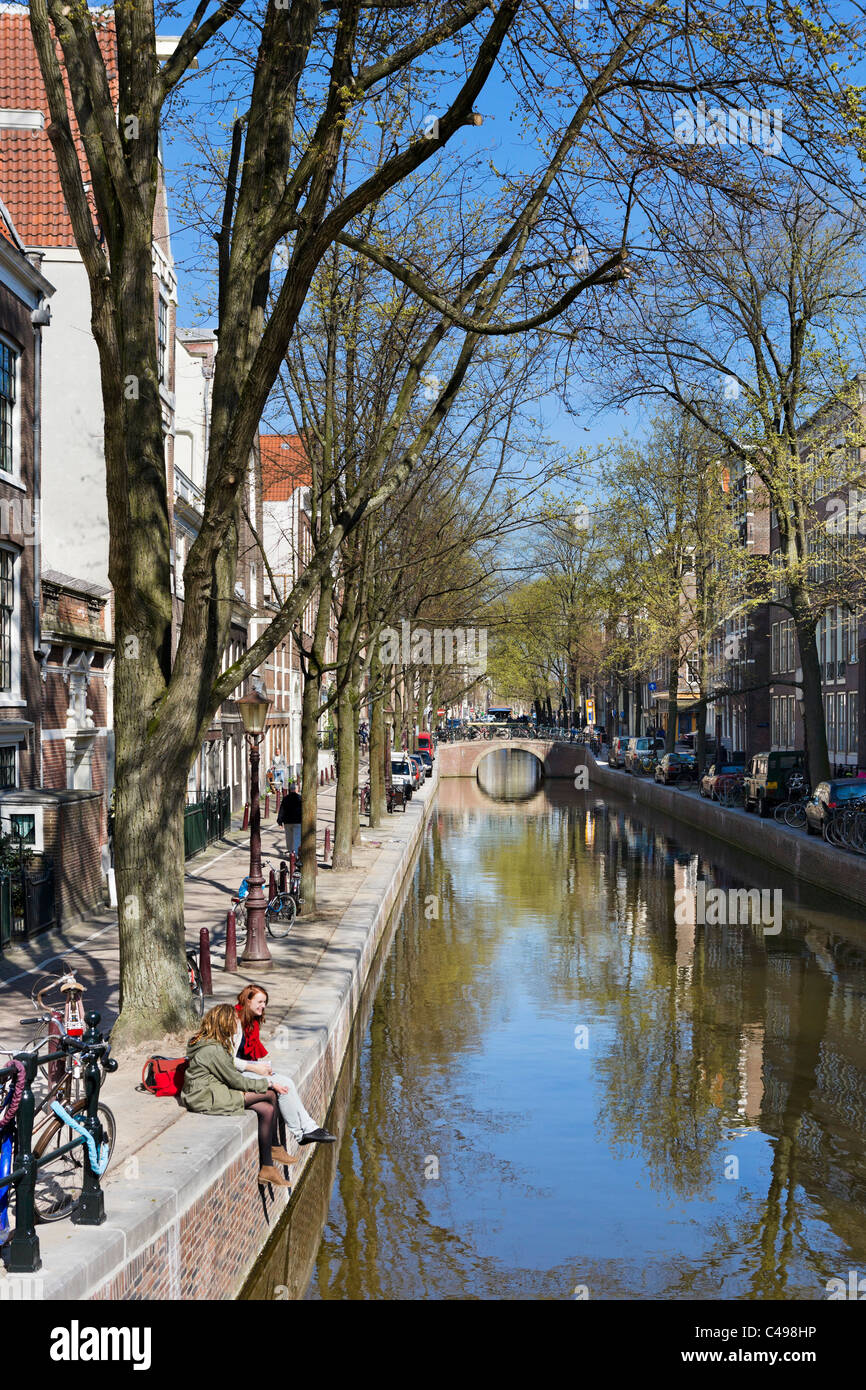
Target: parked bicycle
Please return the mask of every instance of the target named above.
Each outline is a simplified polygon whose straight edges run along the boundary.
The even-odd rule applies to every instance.
[[[31,993],[32,1003],[44,1011],[35,1016],[19,1019],[21,1026],[37,1025],[37,1031],[21,1051],[58,1051],[68,1040],[69,1048],[66,1059],[48,1063],[46,1074],[47,1089],[36,1097],[37,1110],[33,1130],[33,1154],[41,1161],[37,1170],[34,1201],[36,1219],[40,1222],[53,1222],[71,1216],[80,1203],[84,1177],[85,1150],[80,1146],[52,1156],[76,1139],[78,1133],[51,1108],[56,1101],[73,1120],[87,1113],[84,1074],[84,1058],[76,1047],[85,1033],[84,1006],[84,987],[71,972],[37,980]],[[100,1100],[98,1110],[110,1159],[116,1137],[116,1123],[112,1111]],[[107,1068],[108,1048],[98,1057],[103,1081]],[[51,993],[62,995],[62,999],[49,1000]]]
[[[278,890],[272,898],[266,901],[265,912],[265,924],[268,935],[277,940],[285,938],[293,925],[296,915],[297,905],[291,892]],[[245,932],[247,928],[247,901],[249,890],[249,879],[245,877],[240,884],[238,894],[232,897],[231,902],[235,912],[236,926],[238,931]],[[266,860],[262,867],[264,885],[269,881],[271,865]]]
[[[717,798],[720,804],[728,808],[744,807],[745,801],[745,790],[743,781],[736,778],[727,778],[722,782],[717,791]]]

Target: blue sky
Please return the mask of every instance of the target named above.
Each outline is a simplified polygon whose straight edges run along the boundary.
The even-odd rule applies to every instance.
[[[185,221],[178,190],[182,181],[184,164],[195,157],[194,147],[176,123],[166,121],[163,148],[170,193],[173,252],[179,275],[178,327],[215,326],[201,305],[209,297],[216,257],[208,250],[200,252],[198,232]],[[538,153],[523,137],[513,89],[498,71],[487,84],[476,106],[484,115],[484,126],[458,133],[449,144],[449,151],[458,146],[479,151],[500,169],[517,170],[537,167]],[[576,415],[570,415],[556,397],[548,394],[539,405],[538,413],[546,433],[567,452],[603,446],[611,434],[638,427],[637,414],[609,413],[597,418],[589,397],[582,401],[579,382],[572,397]],[[227,124],[236,110],[230,97],[215,107],[211,94],[212,74],[199,72],[185,88],[187,110],[214,144],[228,144]],[[159,25],[160,34],[180,34],[194,6],[187,0],[173,8],[173,16]],[[446,104],[446,92],[441,92],[441,107]]]

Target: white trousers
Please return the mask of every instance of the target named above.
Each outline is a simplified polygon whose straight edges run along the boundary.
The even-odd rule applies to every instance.
[[[270,1087],[274,1082],[287,1087],[286,1093],[278,1095],[279,1108],[287,1128],[297,1143],[304,1134],[319,1128],[317,1123],[304,1108],[295,1084],[289,1077],[279,1074],[274,1074],[266,1078]]]

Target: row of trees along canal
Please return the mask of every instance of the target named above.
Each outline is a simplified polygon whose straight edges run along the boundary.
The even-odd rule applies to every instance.
[[[718,699],[766,688],[747,662],[746,626],[765,619],[769,602],[794,619],[801,670],[770,675],[772,684],[801,698],[811,785],[830,775],[817,629],[826,611],[841,604],[855,626],[866,595],[866,539],[860,498],[864,484],[864,390],[862,332],[866,303],[861,250],[866,229],[859,213],[819,206],[784,188],[777,206],[719,211],[717,206],[665,230],[664,269],[640,279],[617,321],[605,324],[596,376],[598,399],[622,406],[636,399],[660,402],[643,439],[616,439],[597,456],[597,488],[590,506],[560,499],[549,506],[530,580],[503,600],[501,618],[511,626],[491,667],[496,681],[532,699],[581,690],[582,680],[630,688],[639,727],[641,681],[665,659],[669,670],[667,747],[673,750],[679,679],[688,656],[698,718],[698,760],[703,766],[707,716]],[[751,534],[745,514],[770,518],[779,542]]]
[[[116,861],[121,959],[120,1045],[187,1027],[190,1021],[184,964],[182,819],[187,774],[214,711],[248,679],[339,571],[344,711],[353,708],[395,552],[400,569],[412,558],[399,541],[398,497],[412,496],[418,469],[439,467],[439,494],[467,463],[449,447],[509,376],[544,348],[567,384],[594,362],[603,330],[628,316],[630,264],[647,287],[682,247],[660,240],[684,206],[766,207],[782,184],[845,190],[861,124],[858,95],[846,78],[860,35],[820,2],[803,11],[714,0],[682,8],[651,0],[580,9],[569,0],[427,0],[407,7],[379,0],[200,0],[167,61],[157,59],[156,24],[174,7],[116,4],[106,14],[117,35],[117,73],[110,80],[94,28],[107,20],[62,0],[32,0],[29,12],[51,114],[49,130],[78,246],[88,275],[103,388],[111,577],[115,605]],[[158,187],[160,126],[190,151],[187,212],[201,232],[200,287],[218,329],[203,520],[184,571],[184,604],[178,643],[172,652],[171,535],[151,281],[151,234]],[[315,548],[307,566],[249,650],[222,672],[238,558],[239,521],[251,450],[264,413],[303,379],[304,323],[317,324],[306,360],[317,376],[302,405],[315,467]],[[684,145],[674,138],[685,93],[729,107],[784,108],[786,142],[753,149]],[[345,332],[354,315],[370,339],[396,321],[390,359],[368,367],[381,381],[377,414],[362,420],[351,392],[361,369],[347,360],[361,348]],[[476,112],[487,98],[497,106],[493,137],[479,134]],[[433,372],[441,382],[431,401],[423,397],[422,377]]]

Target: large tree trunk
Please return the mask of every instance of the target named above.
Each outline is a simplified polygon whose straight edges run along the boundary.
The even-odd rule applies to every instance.
[[[676,741],[678,717],[678,702],[679,672],[676,658],[672,656],[670,660],[671,668],[668,689],[668,724],[666,732],[665,749],[666,753],[673,753]]]
[[[352,844],[360,842],[360,752],[359,730],[361,709],[361,699],[360,688],[362,663],[360,657],[356,658],[352,686],[353,699],[352,712],[352,735],[354,751],[354,773],[352,799]]]
[[[305,679],[302,702],[302,767],[301,893],[305,913],[316,910],[318,778],[318,721],[320,700],[321,678],[311,659]]]
[[[789,589],[801,663],[804,733],[809,781],[812,788],[830,777],[830,769],[820,665],[817,645],[815,624],[804,592],[796,585],[791,585]]]
[[[350,575],[345,582],[338,629],[337,677],[339,688],[337,707],[338,717],[337,740],[338,773],[335,800],[335,820],[332,866],[336,871],[352,868],[352,849],[354,826],[354,792],[356,780],[357,745],[355,737],[355,716],[356,692],[354,686],[354,645],[358,596],[358,585],[355,575]]]
[[[383,768],[384,746],[384,720],[383,715],[384,697],[380,689],[382,677],[378,647],[376,647],[371,658],[370,671],[370,688],[372,692],[372,704],[370,722],[369,753],[369,779],[371,792],[370,805],[370,827],[378,827],[386,814],[385,787]]]
[[[171,772],[145,758],[132,774],[127,768],[119,776],[116,789],[115,852],[117,878],[119,942],[121,955],[120,1016],[111,1035],[115,1048],[193,1028],[194,1018],[185,959],[183,828],[186,770]],[[147,925],[158,922],[163,949],[154,952]]]
[[[402,676],[402,667],[396,665],[393,669],[393,698],[394,720],[394,748],[399,749],[402,745],[404,725],[403,721]]]

